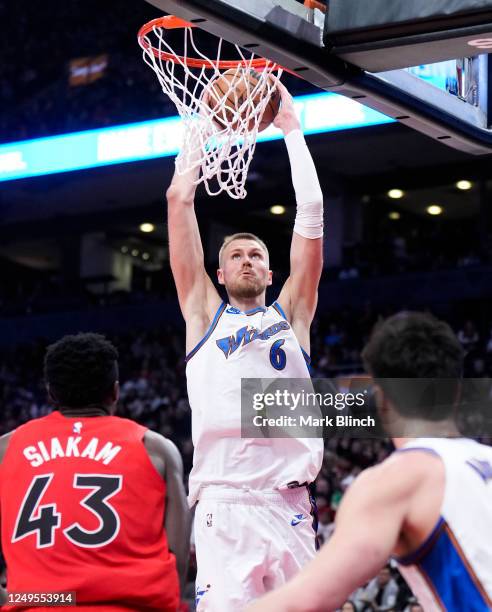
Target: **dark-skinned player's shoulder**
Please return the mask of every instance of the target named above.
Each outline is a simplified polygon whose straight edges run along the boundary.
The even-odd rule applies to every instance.
[[[153,464],[160,475],[164,478],[169,471],[177,470],[182,473],[183,469],[181,456],[175,444],[160,434],[151,430],[147,430],[144,436],[144,444],[146,449]]]

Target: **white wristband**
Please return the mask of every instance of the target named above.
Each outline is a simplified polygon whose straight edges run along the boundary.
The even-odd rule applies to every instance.
[[[299,129],[294,129],[285,136],[285,140],[290,161],[293,186],[296,194],[297,210],[294,231],[305,238],[314,239],[323,237],[323,196],[314,164],[303,135]]]

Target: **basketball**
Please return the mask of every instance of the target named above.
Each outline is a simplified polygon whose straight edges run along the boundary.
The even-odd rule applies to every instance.
[[[268,95],[268,87],[260,88],[254,96],[250,105],[245,104],[254,91],[260,78],[259,73],[251,69],[247,70],[229,69],[214,80],[210,85],[207,104],[214,113],[214,121],[221,127],[231,124],[234,130],[240,125],[237,115],[238,111],[243,119],[248,115],[251,108],[260,105],[263,95]],[[280,108],[280,94],[276,89],[271,95],[259,122],[258,131],[261,132],[271,124]],[[248,123],[248,130],[252,130],[256,121],[253,116]],[[273,86],[273,80],[269,76],[269,86]]]

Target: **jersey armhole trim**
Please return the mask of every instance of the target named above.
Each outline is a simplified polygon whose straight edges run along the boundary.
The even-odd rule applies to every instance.
[[[288,320],[282,308],[278,302],[276,300],[272,305],[273,309],[274,308],[287,322]]]
[[[211,335],[217,325],[220,318],[227,306],[226,302],[222,302],[219,307],[209,328],[202,339],[198,343],[188,354],[185,358],[186,363],[191,359]]]
[[[243,312],[244,315],[250,316],[255,314],[259,312],[261,312],[265,313],[267,309],[266,308],[262,306],[259,306]]]
[[[395,561],[404,566],[414,565],[424,557],[434,545],[444,529],[446,525],[444,518],[441,516],[429,535],[420,546],[418,546],[416,550],[408,554],[401,557],[394,557]]]
[[[287,322],[289,322],[285,314],[285,313],[280,305],[276,300],[272,305],[272,309],[273,308],[277,311],[280,316],[284,318]],[[311,359],[308,353],[301,347],[300,347],[305,360],[307,365],[310,366],[311,362]]]
[[[310,366],[311,364],[311,359],[308,353],[301,347],[300,348],[307,365]]]

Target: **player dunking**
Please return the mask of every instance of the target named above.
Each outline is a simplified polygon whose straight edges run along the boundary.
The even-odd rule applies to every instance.
[[[366,368],[379,386],[378,408],[388,426],[388,434],[395,436],[408,431],[413,438],[393,438],[397,451],[381,464],[362,473],[347,491],[337,515],[335,532],[318,556],[289,584],[247,608],[253,612],[317,612],[336,609],[353,591],[375,575],[393,553],[403,575],[426,612],[486,612],[492,610],[492,448],[460,437],[453,419],[463,363],[463,349],[448,325],[428,315],[416,313],[401,313],[390,318],[374,333],[363,353]],[[400,378],[432,378],[455,382],[448,402],[428,401],[426,406],[410,405],[402,393],[396,394],[389,378]]]
[[[114,416],[118,395],[117,350],[100,335],[88,333],[65,337],[48,348],[45,359],[45,375],[51,400],[56,410],[48,416],[30,421],[0,439],[0,478],[1,544],[7,567],[7,589],[10,598],[2,610],[43,610],[40,595],[55,592],[73,592],[79,610],[175,612],[179,603],[179,588],[176,564],[183,582],[187,569],[189,534],[188,511],[182,477],[182,462],[176,447],[168,440],[132,421]],[[15,603],[17,594],[33,593],[39,598],[23,604],[20,598],[12,609],[8,603]]]
[[[266,288],[272,281],[267,248],[257,236],[245,233],[226,238],[219,254],[218,283],[225,286],[229,303],[223,302],[205,270],[203,252],[194,207],[195,181],[198,170],[181,176],[176,173],[167,194],[170,259],[181,309],[186,322],[187,379],[192,415],[194,462],[190,478],[190,504],[196,504],[195,531],[198,572],[196,585],[198,610],[239,612],[247,602],[288,580],[315,554],[315,542],[307,484],[316,478],[322,463],[323,444],[321,439],[241,439],[240,392],[242,377],[270,378],[279,377],[308,378],[309,374],[303,351],[309,352],[309,331],[317,303],[317,292],[322,266],[323,202],[316,171],[299,126],[290,93],[279,83],[283,105],[274,124],[283,131],[289,156],[297,203],[297,213],[291,247],[290,275],[275,304],[265,307]]]

